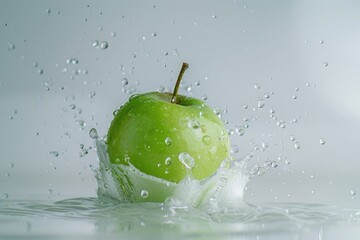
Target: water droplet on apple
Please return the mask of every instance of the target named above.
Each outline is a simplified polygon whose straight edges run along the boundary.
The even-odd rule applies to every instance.
[[[183,152],[179,154],[178,158],[181,163],[188,169],[190,169],[194,168],[195,164],[195,160],[191,157],[191,155],[186,152]]]
[[[108,47],[108,42],[104,41],[102,43],[101,41],[100,48],[103,49],[107,49]]]
[[[115,109],[117,110],[113,111],[113,116],[116,116],[119,110],[120,109]]]
[[[172,162],[172,161],[171,157],[167,157],[165,160],[165,164],[166,166],[170,166]]]
[[[204,135],[202,139],[202,140],[206,145],[210,145],[211,144],[211,140],[212,140],[210,136],[206,135]]]
[[[170,146],[172,143],[172,141],[170,137],[166,137],[164,143],[165,141],[165,145]]]
[[[140,95],[138,94],[134,94],[129,97],[129,101],[131,101]]]
[[[191,119],[193,120],[189,120],[188,123],[188,127],[194,129],[196,129],[200,128],[200,125],[199,121],[195,120],[197,119]]]
[[[98,134],[96,129],[94,128],[92,128],[89,132],[89,134],[90,138],[95,139],[99,138],[98,137]]]
[[[320,138],[319,141],[321,145],[324,145],[326,142],[324,138]]]
[[[140,194],[142,198],[147,198],[149,194],[148,191],[144,190],[142,190]]]

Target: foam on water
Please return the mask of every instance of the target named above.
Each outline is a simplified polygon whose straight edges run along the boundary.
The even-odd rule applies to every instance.
[[[112,198],[122,202],[149,202],[165,200],[165,203],[175,207],[194,207],[209,212],[235,211],[239,209],[243,209],[247,205],[242,201],[245,186],[249,179],[248,175],[245,173],[243,163],[231,160],[230,167],[228,162],[224,161],[216,173],[204,180],[201,181],[191,178],[191,172],[178,184],[144,174],[133,166],[127,166],[120,164],[111,164],[106,150],[106,146],[105,142],[97,139],[96,143],[100,166],[97,174],[98,186],[98,196],[101,198]]]

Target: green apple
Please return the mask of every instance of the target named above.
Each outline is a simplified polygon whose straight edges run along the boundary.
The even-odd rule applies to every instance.
[[[223,160],[229,158],[230,148],[228,133],[222,121],[209,106],[199,99],[178,95],[178,88],[182,77],[188,65],[184,63],[173,94],[169,93],[151,92],[132,96],[127,103],[118,110],[108,132],[107,147],[111,164],[132,165],[145,174],[175,183],[180,182],[188,174],[195,179],[203,180],[215,173]]]

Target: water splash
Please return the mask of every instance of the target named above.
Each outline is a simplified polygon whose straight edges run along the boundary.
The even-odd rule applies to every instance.
[[[189,175],[184,178],[181,182],[175,183],[154,177],[143,173],[131,165],[127,166],[120,164],[111,164],[109,160],[105,142],[101,140],[96,140],[97,151],[100,162],[99,170],[97,171],[98,191],[99,198],[114,199],[122,203],[133,202],[164,202],[170,206],[176,207],[193,207],[201,209],[211,213],[213,212],[234,211],[237,209],[242,209],[247,205],[242,201],[245,186],[249,178],[247,174],[245,174],[242,162],[233,161],[232,163],[224,162],[215,174],[208,178],[201,181],[194,179]],[[143,192],[147,193],[145,199]]]

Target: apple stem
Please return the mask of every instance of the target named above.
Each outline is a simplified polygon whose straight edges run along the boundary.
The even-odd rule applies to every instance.
[[[176,99],[178,92],[180,84],[181,81],[184,74],[184,73],[189,66],[187,62],[186,64],[185,61],[182,65],[182,67],[178,76],[173,92],[171,100],[171,103],[176,103]]]

